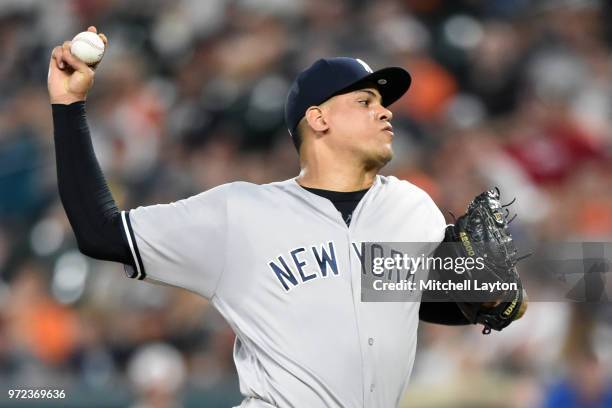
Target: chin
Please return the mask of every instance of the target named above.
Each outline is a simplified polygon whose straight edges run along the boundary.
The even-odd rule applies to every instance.
[[[380,161],[385,165],[390,161],[392,160],[394,153],[391,144],[387,144],[389,145],[385,145],[383,150],[381,151],[380,156]]]
[[[367,163],[366,168],[374,168],[379,169],[383,168],[386,164],[392,160],[393,156],[393,151],[390,147],[382,151],[377,155],[373,155],[366,160]]]

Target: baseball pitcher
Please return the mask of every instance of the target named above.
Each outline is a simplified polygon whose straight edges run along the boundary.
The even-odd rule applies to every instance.
[[[499,331],[517,317],[523,298],[517,290],[515,298],[486,307],[463,301],[440,303],[399,302],[361,302],[361,242],[425,242],[462,241],[481,231],[468,248],[489,251],[491,246],[479,245],[484,231],[505,231],[505,225],[487,222],[487,217],[495,213],[497,202],[493,193],[474,201],[467,214],[448,227],[441,212],[425,192],[406,181],[377,174],[392,158],[393,116],[388,107],[407,91],[412,80],[406,69],[394,67],[373,71],[364,61],[352,58],[321,59],[299,74],[291,86],[284,108],[288,131],[298,151],[301,173],[295,178],[263,185],[240,182],[225,184],[177,202],[119,211],[94,155],[86,119],[86,98],[94,80],[94,69],[72,55],[69,41],[53,50],[49,67],[48,86],[53,116],[59,193],[81,251],[90,257],[123,263],[129,278],[167,284],[187,289],[208,299],[236,332],[234,359],[244,400],[240,407],[397,407],[407,386],[415,356],[418,319],[447,324],[479,323]],[[514,271],[511,253],[508,271]]]

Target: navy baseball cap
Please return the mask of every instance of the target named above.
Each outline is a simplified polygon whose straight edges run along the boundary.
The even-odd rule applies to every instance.
[[[387,67],[374,72],[363,60],[347,57],[321,58],[308,68],[301,72],[294,81],[288,93],[285,105],[285,119],[289,132],[293,135],[300,121],[309,107],[318,105],[336,95],[356,89],[362,84],[370,83],[378,89],[382,97],[382,105],[386,107],[400,98],[408,89],[411,83],[410,73],[399,67]]]

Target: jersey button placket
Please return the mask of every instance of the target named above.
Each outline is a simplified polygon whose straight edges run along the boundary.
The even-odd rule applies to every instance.
[[[360,334],[366,331],[363,325],[360,312],[361,304],[361,299],[360,295],[361,289],[361,265],[359,260],[351,254],[353,241],[350,226],[346,231],[349,244],[349,274],[352,284],[352,288],[353,302],[357,327],[358,342],[362,359],[362,391],[364,400],[363,403],[365,408],[370,406],[368,389],[372,381],[370,365],[366,346],[362,342],[364,338]]]

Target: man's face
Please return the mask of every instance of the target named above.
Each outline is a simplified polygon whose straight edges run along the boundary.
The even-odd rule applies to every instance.
[[[392,145],[393,134],[390,122],[393,114],[381,104],[381,97],[379,91],[374,88],[364,88],[331,98],[322,105],[325,117],[329,126],[328,141],[334,150],[345,153],[352,153],[354,158],[362,162],[368,167],[382,168],[393,157]]]

